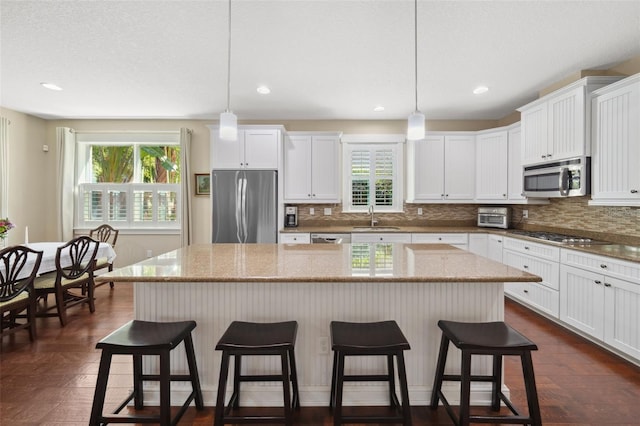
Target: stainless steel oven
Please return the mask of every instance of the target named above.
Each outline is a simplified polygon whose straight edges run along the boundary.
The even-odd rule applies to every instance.
[[[489,227],[506,229],[510,226],[511,216],[511,209],[508,207],[481,207],[478,209],[477,226],[480,227]]]
[[[578,157],[573,159],[538,165],[524,167],[523,182],[524,194],[528,197],[538,197],[547,198],[577,196],[583,196],[590,193],[590,157]]]

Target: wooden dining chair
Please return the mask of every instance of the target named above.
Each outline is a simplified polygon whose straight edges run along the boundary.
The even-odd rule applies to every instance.
[[[81,236],[71,240],[57,249],[55,262],[56,266],[55,273],[44,275],[35,279],[34,284],[35,291],[39,304],[36,316],[45,317],[58,316],[63,327],[67,322],[66,309],[79,304],[88,303],[91,313],[95,312],[94,293],[95,286],[94,273],[99,242],[87,236]],[[55,294],[55,306],[47,306],[47,294]],[[71,289],[79,289],[82,293],[72,292]],[[48,312],[55,309],[56,313]]]
[[[89,232],[89,236],[97,241],[109,243],[115,251],[115,247],[119,232],[119,230],[114,228],[107,224],[103,224]],[[108,257],[101,257],[96,260],[96,270],[107,268],[110,273],[113,269],[113,262],[109,262]],[[112,280],[109,284],[111,288],[114,288],[114,283]],[[104,285],[107,282],[101,282],[95,286]]]
[[[34,280],[42,259],[43,252],[34,250],[24,246],[11,246],[0,251],[0,312],[2,337],[23,329],[28,329],[30,340],[34,341],[36,337],[36,326],[35,321],[36,299],[34,288]],[[19,318],[25,320],[19,322]]]

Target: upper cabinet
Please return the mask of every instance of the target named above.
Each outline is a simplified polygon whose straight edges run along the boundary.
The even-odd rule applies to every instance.
[[[523,188],[523,171],[521,151],[521,128],[520,123],[516,123],[508,128],[508,200],[512,202],[520,202],[528,200],[524,195]]]
[[[488,201],[506,201],[508,197],[508,131],[504,128],[478,132],[476,139],[476,198],[479,202]]]
[[[444,203],[469,202],[474,201],[475,189],[475,134],[446,132],[447,133],[428,133],[424,140],[409,142],[407,159],[408,175],[408,202]]]
[[[518,109],[521,113],[522,135],[522,166],[557,161],[579,156],[591,156],[589,121],[591,114],[588,94],[597,89],[617,81],[621,77],[586,77],[564,87]]]
[[[621,81],[601,89],[593,93],[592,104],[592,134],[593,144],[592,167],[592,196],[591,205],[607,205],[640,206],[640,74],[636,74]]]
[[[340,202],[340,195],[341,175],[339,146],[341,133],[311,132],[288,132],[284,142],[284,202],[313,203],[335,203]]]
[[[282,126],[238,126],[238,139],[234,141],[225,141],[220,139],[218,135],[218,126],[209,126],[211,134],[211,169],[264,169],[275,170],[279,168],[280,149],[283,131]]]

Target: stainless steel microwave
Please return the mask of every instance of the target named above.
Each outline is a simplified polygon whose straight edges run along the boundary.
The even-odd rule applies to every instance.
[[[572,159],[537,165],[524,167],[523,182],[524,194],[528,197],[540,197],[545,198],[579,196],[590,194],[590,157],[578,157]]]

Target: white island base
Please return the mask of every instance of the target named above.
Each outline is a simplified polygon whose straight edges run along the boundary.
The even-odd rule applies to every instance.
[[[475,322],[504,320],[503,282],[393,282],[135,282],[135,318],[140,320],[161,321],[196,320],[197,326],[194,332],[194,343],[205,405],[215,406],[221,354],[214,346],[232,320],[271,322],[294,320],[299,323],[295,349],[301,402],[302,406],[328,406],[332,366],[332,352],[330,346],[329,325],[332,320],[352,321],[356,322],[396,320],[411,345],[411,350],[405,352],[410,400],[412,405],[428,405],[430,400],[441,334],[437,324],[440,319]],[[344,404],[365,406],[389,404],[386,383],[357,382],[345,384]],[[278,406],[282,404],[281,383],[242,383],[241,406]],[[385,371],[386,365],[383,357],[355,357],[347,359],[347,372],[378,374]],[[279,374],[280,368],[278,357],[245,357],[242,368],[257,373]],[[490,405],[490,383],[472,383],[471,396],[472,405]],[[174,382],[172,386],[172,405],[180,405],[190,391],[190,384]],[[172,350],[172,371],[187,372],[183,347]],[[491,366],[488,357],[473,357],[472,374],[489,374]],[[446,372],[459,372],[460,358],[458,349],[451,347]],[[148,382],[145,386],[145,400],[151,404],[158,404],[158,389]],[[453,383],[444,389],[453,405],[459,402],[459,385]],[[157,371],[157,361],[149,357],[145,362],[145,370]]]

